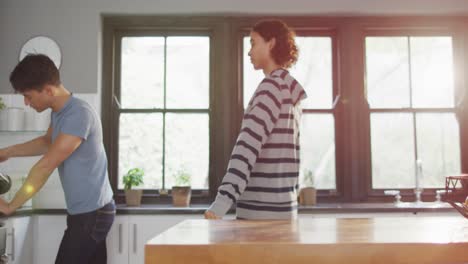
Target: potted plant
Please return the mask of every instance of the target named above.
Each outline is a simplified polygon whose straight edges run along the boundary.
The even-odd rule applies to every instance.
[[[175,174],[174,176],[175,184],[172,188],[172,190],[171,195],[172,193],[173,206],[178,207],[187,207],[190,205],[191,193],[191,186],[190,188],[191,180],[191,175],[186,169],[182,168],[180,168]]]
[[[316,203],[316,189],[314,186],[314,175],[312,171],[310,170],[306,170],[304,171],[303,184],[301,185],[305,186],[300,189],[299,194],[299,204],[302,205],[315,205]]]
[[[2,97],[0,97],[0,111],[1,111],[6,108],[6,106],[4,102],[3,101]]]
[[[140,206],[141,202],[142,192],[143,190],[140,189],[136,190],[131,188],[141,185],[143,182],[143,178],[144,172],[142,169],[138,168],[132,168],[123,176],[123,180],[125,192],[126,202],[127,206]]]

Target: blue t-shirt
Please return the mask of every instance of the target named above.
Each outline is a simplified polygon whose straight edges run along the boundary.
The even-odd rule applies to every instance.
[[[113,194],[108,178],[107,163],[107,159],[103,143],[102,128],[99,116],[93,108],[86,102],[77,98],[72,95],[61,110],[57,112],[52,112],[51,118],[52,132],[52,142],[54,142],[60,133],[77,136],[83,139],[79,147],[64,161],[59,165],[58,169],[61,182],[64,191],[67,208],[68,213],[72,215],[83,213],[90,212],[102,207],[112,200]]]

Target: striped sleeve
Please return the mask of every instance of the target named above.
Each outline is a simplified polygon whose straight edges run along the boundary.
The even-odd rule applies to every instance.
[[[224,216],[231,206],[244,191],[249,181],[251,171],[261,151],[263,145],[266,141],[276,124],[280,114],[283,98],[280,85],[275,79],[265,78],[260,84],[255,94],[251,104],[244,116],[240,133],[238,137],[231,156],[226,173],[220,186],[215,200],[209,209],[218,216]]]

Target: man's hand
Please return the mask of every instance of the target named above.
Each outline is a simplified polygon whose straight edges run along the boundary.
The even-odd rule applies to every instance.
[[[3,162],[9,159],[9,158],[6,148],[2,148],[4,149],[0,149],[0,162]]]
[[[10,215],[11,214],[14,212],[10,207],[9,205],[4,199],[0,198],[0,212],[6,215]]]
[[[220,219],[222,218],[214,214],[216,213],[213,212],[208,210],[206,211],[205,211],[204,215],[205,219]]]

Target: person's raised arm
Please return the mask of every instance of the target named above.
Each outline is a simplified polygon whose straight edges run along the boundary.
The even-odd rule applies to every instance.
[[[77,136],[60,133],[56,139],[45,154],[31,169],[26,180],[16,194],[12,201],[8,205],[4,200],[0,199],[0,211],[6,214],[10,214],[20,207],[36,193],[38,192],[55,169],[79,147],[83,139]]]
[[[10,146],[2,149],[0,149],[0,162],[4,162],[10,158],[17,157],[36,156],[45,154],[49,148],[51,144],[51,136],[52,130],[50,126],[46,132],[47,133],[43,135],[31,140],[24,143],[19,144]]]

